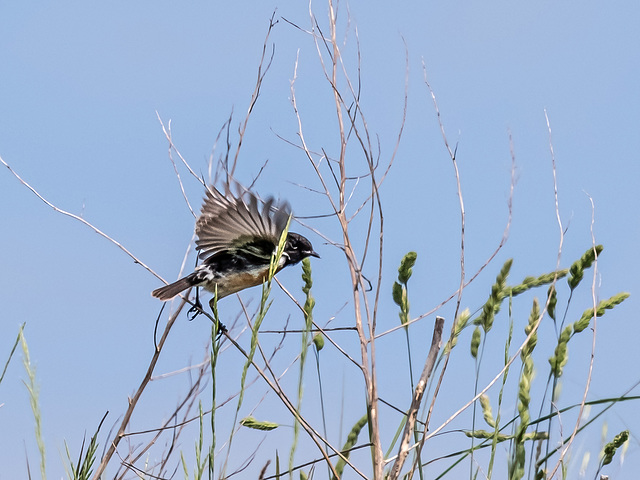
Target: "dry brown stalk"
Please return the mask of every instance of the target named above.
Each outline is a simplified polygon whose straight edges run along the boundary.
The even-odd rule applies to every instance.
[[[407,413],[407,418],[398,453],[395,460],[388,477],[391,480],[396,480],[399,476],[409,451],[409,443],[413,434],[418,413],[420,409],[427,384],[433,370],[442,342],[442,334],[444,326],[444,317],[436,317],[431,344],[420,379],[416,385],[410,407]],[[408,475],[408,479],[412,477],[413,471]]]

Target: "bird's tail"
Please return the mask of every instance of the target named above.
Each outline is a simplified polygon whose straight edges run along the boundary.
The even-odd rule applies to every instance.
[[[182,278],[175,282],[166,286],[157,289],[152,292],[152,296],[164,301],[168,300],[172,298],[181,292],[194,285],[190,276],[186,277]]]

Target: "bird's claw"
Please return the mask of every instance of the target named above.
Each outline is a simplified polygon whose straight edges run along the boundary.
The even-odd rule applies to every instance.
[[[187,314],[189,319],[189,321],[193,321],[198,315],[205,313],[202,305],[199,299],[199,289],[196,289],[196,295],[195,300],[192,307],[188,310]],[[214,320],[218,322],[215,330],[216,334],[216,340],[228,332],[226,326],[219,321]],[[213,311],[213,304],[212,309]]]
[[[216,340],[217,340],[221,337],[228,332],[228,331],[225,325],[218,321],[215,331],[216,331]]]
[[[189,321],[193,321],[196,317],[204,312],[202,308],[202,305],[199,299],[199,289],[200,288],[196,287],[196,292],[195,301],[192,307],[188,310],[187,315],[188,315]]]
[[[189,321],[193,321],[197,316],[203,313],[201,304],[199,305],[197,304],[195,305],[189,309],[187,313]]]

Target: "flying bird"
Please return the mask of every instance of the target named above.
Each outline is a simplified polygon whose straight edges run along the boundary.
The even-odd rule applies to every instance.
[[[288,202],[277,202],[272,197],[263,203],[251,192],[224,195],[213,186],[208,186],[201,212],[196,222],[195,232],[197,237],[196,246],[202,263],[190,274],[169,285],[154,290],[151,295],[163,301],[167,301],[190,287],[201,287],[212,293],[216,292],[219,299],[253,286],[261,285],[268,275],[271,260],[291,214],[291,210]],[[298,233],[288,232],[285,246],[276,271],[290,265],[294,265],[309,256],[319,257],[308,239]]]

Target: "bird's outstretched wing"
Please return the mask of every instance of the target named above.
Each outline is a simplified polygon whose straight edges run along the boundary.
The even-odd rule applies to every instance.
[[[251,192],[224,195],[211,185],[207,190],[200,216],[196,222],[197,248],[200,258],[204,260],[223,251],[234,251],[243,250],[252,255],[270,257],[286,225],[291,212],[288,202],[277,202],[272,198],[268,198],[264,204]]]

